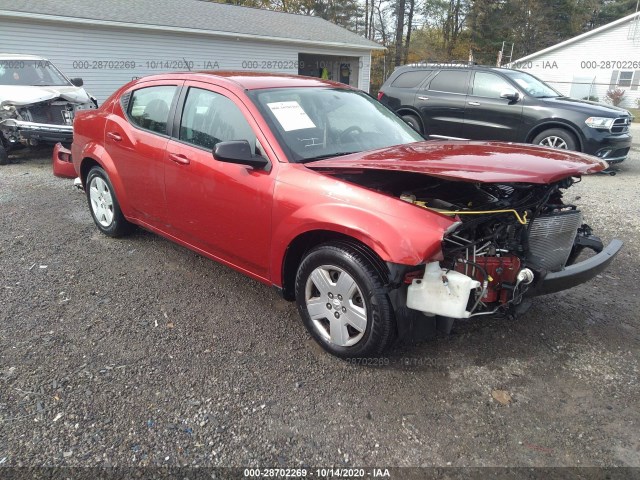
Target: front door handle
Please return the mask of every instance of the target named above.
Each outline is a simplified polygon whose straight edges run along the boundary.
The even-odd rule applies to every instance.
[[[422,96],[418,96],[418,99],[423,100],[429,100],[429,97]]]
[[[121,135],[117,134],[119,133],[111,132],[107,132],[106,135],[109,138],[115,141],[121,141],[122,139]]]
[[[190,164],[190,160],[185,156],[181,154],[169,153],[169,159],[174,162],[179,164],[186,165]]]
[[[480,106],[481,104],[478,102],[468,102],[468,105],[476,106]]]

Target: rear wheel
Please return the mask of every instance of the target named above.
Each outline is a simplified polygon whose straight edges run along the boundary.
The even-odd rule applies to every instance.
[[[569,132],[565,130],[555,128],[557,129],[549,129],[544,131],[535,137],[532,143],[553,148],[572,150],[576,150],[577,144],[575,137]]]
[[[340,243],[333,244],[329,243],[319,246],[306,255],[299,267],[296,278],[296,298],[299,310],[305,326],[314,338],[325,350],[341,358],[356,358],[369,357],[380,354],[392,344],[396,335],[396,325],[392,307],[382,280],[370,261],[348,245]]]
[[[419,118],[414,115],[409,114],[405,115],[402,115],[402,119],[416,131],[422,134],[423,130]]]
[[[86,183],[86,190],[87,198],[92,216],[96,225],[101,232],[112,237],[116,237],[124,235],[130,231],[132,226],[125,218],[121,211],[112,185],[105,171],[101,167],[95,166],[89,172]]]

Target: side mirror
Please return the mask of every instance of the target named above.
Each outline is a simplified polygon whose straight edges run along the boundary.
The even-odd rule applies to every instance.
[[[501,98],[507,99],[511,101],[518,101],[520,97],[520,94],[516,91],[512,91],[506,90],[501,92],[500,97]]]
[[[83,79],[81,78],[71,78],[70,81],[74,86],[78,87],[82,87],[83,85]]]
[[[217,160],[224,162],[249,166],[258,169],[263,169],[269,164],[268,160],[262,156],[253,154],[249,142],[245,140],[239,140],[237,141],[230,141],[220,142],[216,144],[213,150],[213,157]]]

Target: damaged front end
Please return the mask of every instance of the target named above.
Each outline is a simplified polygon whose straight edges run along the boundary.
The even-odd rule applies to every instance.
[[[9,147],[20,145],[33,146],[40,142],[54,143],[56,142],[71,143],[73,135],[73,119],[77,109],[96,108],[92,105],[74,103],[60,98],[26,105],[13,105],[10,99],[3,101],[0,107],[0,132],[3,136],[5,145]]]
[[[484,182],[462,180],[451,175],[426,175],[412,172],[375,169],[342,168],[335,162],[326,167],[319,165],[315,167],[343,180],[395,197],[425,210],[426,214],[446,215],[454,222],[444,235],[439,255],[416,267],[400,266],[395,278],[393,288],[396,307],[405,306],[429,316],[463,318],[500,313],[514,314],[522,312],[529,303],[527,298],[560,291],[588,281],[607,267],[622,247],[622,242],[614,239],[606,248],[602,242],[583,221],[581,212],[576,205],[563,202],[563,192],[581,179],[580,172],[551,182],[533,181],[526,182],[512,181],[517,175],[484,173],[485,177],[494,177]]]
[[[77,111],[97,108],[97,101],[82,88],[83,83],[81,78],[69,79],[46,59],[29,56],[25,57],[0,55],[0,147],[7,152],[21,146],[34,146],[40,143],[60,143],[71,144],[73,135],[73,119]]]
[[[582,214],[576,206],[562,201],[562,192],[578,180],[570,177],[551,184],[496,184],[457,182],[433,179],[429,186],[402,194],[401,198],[429,210],[453,217],[459,222],[443,239],[441,261],[427,264],[423,273],[412,272],[408,277],[407,306],[429,315],[440,315],[455,318],[465,318],[502,312],[516,312],[525,298],[564,290],[585,282],[605,269],[622,247],[622,241],[614,240],[605,248],[599,238],[593,235],[591,228],[582,222]],[[584,249],[592,251],[592,256],[576,264]]]

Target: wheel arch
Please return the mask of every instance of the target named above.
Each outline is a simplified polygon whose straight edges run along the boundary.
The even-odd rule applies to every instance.
[[[403,106],[396,110],[397,115],[401,116],[404,115],[412,115],[418,118],[418,119],[420,123],[422,132],[424,132],[425,127],[425,123],[424,120],[418,110],[413,107],[407,106]]]
[[[530,130],[526,137],[525,142],[528,143],[532,143],[534,138],[541,133],[546,130],[557,128],[565,130],[572,134],[576,140],[579,151],[584,151],[584,144],[582,135],[578,129],[574,125],[558,120],[549,120],[551,121],[546,121],[535,126]]]
[[[347,245],[355,250],[368,260],[386,284],[389,280],[389,270],[386,264],[373,248],[360,240],[348,235],[339,232],[328,230],[312,230],[300,234],[291,241],[286,249],[282,263],[282,283],[281,292],[283,297],[288,300],[295,300],[295,281],[298,268],[304,257],[309,251],[318,246],[327,243],[339,244]]]
[[[130,205],[123,185],[113,161],[104,148],[100,145],[94,143],[86,146],[81,153],[80,170],[80,177],[84,188],[87,189],[86,181],[89,171],[95,166],[99,166],[106,172],[113,187],[120,207],[127,220],[130,216]]]

